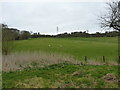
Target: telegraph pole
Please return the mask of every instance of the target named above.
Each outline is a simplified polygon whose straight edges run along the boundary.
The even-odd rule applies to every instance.
[[[57,34],[59,30],[58,26],[57,25]]]

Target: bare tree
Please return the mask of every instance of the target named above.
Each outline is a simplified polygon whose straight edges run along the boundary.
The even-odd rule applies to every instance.
[[[104,28],[109,27],[107,28],[112,28],[119,31],[120,33],[120,1],[115,1],[107,3],[108,7],[108,9],[107,7],[108,12],[99,18],[100,20],[101,27]]]

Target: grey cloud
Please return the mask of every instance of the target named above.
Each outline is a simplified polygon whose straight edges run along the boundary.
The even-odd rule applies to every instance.
[[[100,29],[96,23],[97,23],[97,16],[95,15],[99,14],[102,9],[104,9],[105,3],[91,2],[75,2],[70,2],[52,3],[35,3],[23,2],[25,3],[17,2],[11,2],[13,3],[7,2],[9,3],[2,3],[2,7],[3,19],[10,27],[15,27],[19,29],[25,29],[29,31],[38,32],[48,34],[55,34],[56,32],[56,27],[59,26],[60,30],[60,32],[66,32],[66,31],[70,32],[75,30],[79,30],[88,29],[92,31],[90,32],[94,32]]]

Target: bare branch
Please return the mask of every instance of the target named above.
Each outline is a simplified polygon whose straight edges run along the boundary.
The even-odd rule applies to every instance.
[[[106,15],[101,16],[99,20],[100,20],[101,24],[100,22],[102,28],[106,28],[107,27],[112,28],[116,30],[120,31],[120,1],[115,1],[117,2],[111,2],[107,3],[108,7],[107,11],[108,9],[108,13],[104,14]]]

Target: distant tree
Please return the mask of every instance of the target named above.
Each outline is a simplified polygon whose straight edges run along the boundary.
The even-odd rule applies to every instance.
[[[8,28],[10,32],[11,31],[12,32],[14,39],[15,40],[19,40],[20,38],[20,31],[17,29],[12,28]]]
[[[120,1],[115,1],[107,3],[108,7],[108,9],[107,7],[108,12],[99,18],[101,23],[100,23],[102,28],[106,28],[107,27],[112,28],[116,30],[120,31]]]
[[[8,25],[6,24],[2,24],[2,29],[7,28],[8,28]]]
[[[21,39],[24,40],[30,38],[30,32],[26,31],[21,31]]]
[[[37,37],[40,37],[40,33],[38,31]]]
[[[33,38],[37,38],[37,33],[34,33],[30,36]]]

